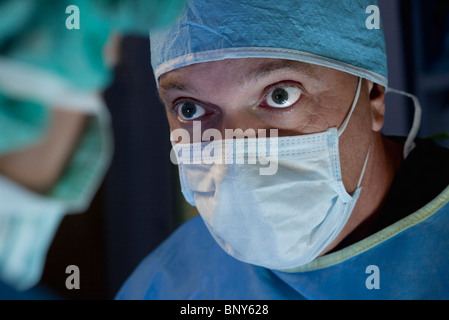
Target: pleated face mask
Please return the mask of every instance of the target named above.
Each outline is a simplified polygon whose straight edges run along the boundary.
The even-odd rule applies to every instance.
[[[361,174],[357,190],[351,196],[346,190],[342,181],[339,151],[339,137],[344,131],[358,100],[360,91],[361,79],[359,79],[357,90],[350,112],[340,128],[331,128],[324,132],[299,136],[244,139],[233,139],[187,144],[175,144],[173,148],[179,168],[182,191],[187,201],[197,207],[207,227],[217,242],[228,254],[242,261],[272,269],[284,270],[304,265],[318,256],[338,235],[346,223],[355,205],[361,190],[360,183],[363,176],[364,168]],[[368,152],[365,163],[365,167],[369,156]]]

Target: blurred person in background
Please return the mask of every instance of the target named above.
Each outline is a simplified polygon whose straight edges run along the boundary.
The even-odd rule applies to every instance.
[[[112,69],[118,58],[118,46],[121,35],[133,34],[147,36],[150,29],[165,26],[173,22],[184,5],[184,0],[158,1],[122,1],[118,0],[100,1],[57,1],[7,0],[0,3],[0,133],[0,283],[0,298],[20,298],[20,292],[28,290],[30,297],[43,298],[31,290],[40,280],[48,248],[64,215],[83,212],[89,205],[103,178],[112,157],[112,138],[109,115],[101,96],[102,92],[111,83]]]

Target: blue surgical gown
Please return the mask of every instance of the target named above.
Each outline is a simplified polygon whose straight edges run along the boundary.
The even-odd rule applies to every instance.
[[[446,179],[446,187],[429,201],[411,213],[400,217],[395,221],[366,238],[318,258],[310,263],[295,270],[283,271],[270,270],[238,261],[227,254],[218,246],[199,217],[195,217],[183,225],[157,249],[144,259],[118,292],[116,299],[235,299],[239,300],[252,299],[352,299],[449,299],[449,187]],[[438,163],[434,158],[430,157],[426,150],[421,147],[423,158]],[[448,160],[449,151],[444,150],[445,157],[440,158],[440,164]],[[419,190],[415,190],[421,197],[425,197]],[[398,202],[389,208],[396,208]],[[411,168],[416,171],[416,165]],[[411,196],[406,194],[404,199]]]

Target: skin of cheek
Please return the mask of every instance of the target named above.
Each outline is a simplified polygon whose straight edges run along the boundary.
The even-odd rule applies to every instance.
[[[334,70],[324,68],[319,70],[322,72],[321,82],[312,82],[308,89],[301,112],[296,117],[292,115],[290,121],[296,121],[298,133],[305,134],[311,134],[325,131],[330,128],[335,127],[339,127],[343,121],[351,105],[355,95],[355,90],[357,87],[357,77]]]
[[[370,110],[370,103],[368,89],[365,81],[363,79],[359,100],[353,112],[346,128],[339,140],[340,159],[342,176],[345,187],[349,194],[353,193],[356,190],[358,181],[362,172],[363,166],[368,153],[369,148],[372,143],[373,136],[372,125],[372,118]]]
[[[183,129],[181,130],[189,135],[188,141],[182,141],[182,143],[193,143],[200,142],[200,139],[204,139],[203,135],[205,130],[210,129],[215,129],[219,128],[220,122],[220,115],[216,114],[207,117],[207,120],[181,121],[179,120],[177,112],[170,111],[166,107],[166,113],[169,125],[170,131],[173,135],[177,132],[174,130]],[[201,135],[199,138],[194,130],[194,122],[196,125],[200,124],[201,131]],[[177,143],[180,142],[179,139],[173,141]],[[224,130],[221,135],[224,137]]]
[[[178,121],[176,113],[171,112],[173,111],[168,111],[166,108],[166,113],[169,125],[170,135],[171,133],[170,139],[174,142],[176,143],[183,142],[187,143],[187,141],[181,141],[181,138],[179,137],[173,137],[172,139],[172,135],[175,135],[175,130],[180,129],[184,129],[180,122]],[[191,134],[191,130],[189,130],[190,135]]]

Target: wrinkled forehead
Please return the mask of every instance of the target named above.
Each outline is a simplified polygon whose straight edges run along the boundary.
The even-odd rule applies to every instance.
[[[242,58],[238,59],[229,59],[197,63],[172,70],[162,75],[159,80],[159,88],[162,93],[172,90],[183,91],[194,91],[194,87],[200,88],[207,84],[208,89],[215,84],[222,88],[230,83],[241,90],[259,82],[269,81],[271,83],[277,79],[278,81],[292,78],[319,83],[328,78],[337,79],[344,77],[348,78],[353,76],[344,72],[330,68],[298,61],[290,60],[267,58]]]
[[[188,0],[184,11],[176,22],[167,28],[152,31],[150,35],[151,45],[151,60],[158,87],[161,76],[171,71],[187,66],[205,62],[244,58],[268,58],[302,62],[331,68],[362,77],[387,87],[387,69],[384,38],[381,23],[379,29],[367,28],[367,21],[370,17],[366,8],[376,6],[376,0],[343,0],[339,1],[319,0],[285,0],[277,2],[262,0],[223,0],[219,1],[201,0]]]

